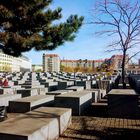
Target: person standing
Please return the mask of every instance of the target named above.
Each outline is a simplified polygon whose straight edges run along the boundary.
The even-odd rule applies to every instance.
[[[7,87],[8,85],[8,79],[5,77],[3,84],[4,87]]]

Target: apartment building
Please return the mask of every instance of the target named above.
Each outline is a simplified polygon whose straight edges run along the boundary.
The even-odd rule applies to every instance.
[[[86,60],[88,59],[83,60],[79,59],[80,60],[61,60],[61,65],[66,66],[64,67],[69,67],[76,68],[74,67],[85,68],[96,68],[100,66],[102,66],[100,65],[104,63],[104,60]]]
[[[86,60],[88,59],[83,60],[79,59],[80,60],[61,60],[61,65],[65,66],[66,67],[70,67],[75,68],[73,67],[91,68],[95,68],[99,67],[103,64],[111,65],[114,70],[120,70],[122,65],[122,63],[123,55],[114,55],[110,58],[109,58],[102,60]],[[126,62],[128,61],[129,57],[127,54],[126,58]],[[130,63],[126,63],[126,68],[128,68],[129,64]],[[140,59],[139,61],[139,66],[140,64]]]
[[[59,72],[60,70],[60,59],[58,55],[56,54],[43,54],[43,71],[45,72],[47,71],[52,72],[54,71]]]
[[[122,65],[122,63],[123,55],[113,55],[110,59],[110,64],[113,66],[114,70],[118,70],[121,69]],[[129,64],[128,61],[129,57],[127,54],[126,59],[126,64],[125,68],[128,68]]]
[[[77,60],[61,60],[61,65],[65,66],[66,67],[70,67],[74,68],[77,67]]]
[[[94,62],[94,68],[100,67],[105,61],[106,60],[93,60]]]
[[[83,59],[75,60],[60,60],[59,56],[56,54],[43,54],[43,71],[58,71],[56,72],[60,71],[60,63],[63,66],[73,68],[87,68],[94,69],[101,66],[103,64],[111,65],[114,70],[121,70],[123,55],[114,55],[110,58],[109,58],[102,60],[86,60],[88,59],[82,60]],[[128,60],[128,54],[126,57],[126,63]],[[127,63],[126,64],[126,68],[128,68],[129,64]]]

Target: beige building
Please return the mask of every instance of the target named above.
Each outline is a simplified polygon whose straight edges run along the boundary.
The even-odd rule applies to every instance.
[[[32,65],[32,72],[42,72],[43,70],[43,65]]]
[[[94,68],[100,67],[105,61],[106,60],[93,60],[94,62]]]
[[[3,72],[14,72],[27,71],[31,71],[31,60],[25,56],[17,57],[15,57],[5,54],[0,50],[0,71]]]
[[[77,60],[61,60],[61,65],[67,67],[73,67],[71,68],[77,67]]]
[[[83,60],[79,59],[80,60],[61,60],[61,65],[67,67],[76,68],[74,67],[87,68],[96,68],[100,66],[102,66],[100,65],[104,63],[104,60],[86,60],[88,59]]]
[[[74,67],[87,68],[95,68],[99,67],[103,64],[112,65],[113,69],[116,70],[120,70],[122,65],[122,63],[123,55],[113,55],[111,58],[102,60],[86,60],[88,59],[83,60],[79,59],[80,60],[61,60],[61,65],[67,67],[76,68]],[[127,69],[129,64],[127,62],[126,67]],[[129,58],[127,54],[126,61],[128,61],[128,57]]]
[[[56,54],[43,54],[43,71],[45,72],[47,71],[52,72],[54,71],[59,72],[60,70],[60,59],[58,55]]]

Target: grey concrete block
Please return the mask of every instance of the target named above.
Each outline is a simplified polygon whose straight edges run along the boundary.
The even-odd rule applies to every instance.
[[[0,106],[8,106],[9,105],[9,101],[15,100],[21,98],[21,95],[15,94],[2,94],[4,95],[0,95]]]
[[[0,88],[0,94],[14,94],[14,89],[10,87],[5,88],[7,87],[3,88]]]
[[[36,96],[25,97],[17,100],[11,101],[9,103],[9,110],[10,112],[21,113],[27,112],[33,109],[43,105],[43,106],[48,105],[49,105],[53,104],[54,100],[54,96],[50,95],[34,95]]]
[[[70,92],[73,92],[73,90],[57,90],[55,91],[51,91],[46,93],[46,95],[55,95],[66,94]]]
[[[48,113],[48,117],[55,117],[59,119],[59,126],[60,124],[59,129],[59,134],[62,134],[67,128],[71,123],[71,119],[72,111],[70,108],[64,108],[50,107],[42,107],[37,109],[36,108],[33,112],[32,110],[33,114],[35,112],[41,112]]]
[[[26,97],[31,96],[38,95],[39,93],[38,89],[33,88],[30,88],[26,89],[17,89],[16,92],[17,94],[21,94],[22,97]]]
[[[84,89],[91,89],[91,81],[77,81],[75,85],[78,86],[84,86]]]
[[[66,128],[67,128],[71,121],[71,111],[70,109],[58,108],[54,108],[42,107],[35,110],[18,116],[14,118],[9,119],[3,122],[1,122],[0,129],[0,139],[3,140],[56,140],[59,136],[60,133],[61,135]]]
[[[84,86],[74,86],[66,88],[66,90],[81,91],[82,91],[84,90]]]
[[[61,107],[72,108],[72,114],[75,115],[80,115],[84,110],[90,106],[92,97],[92,93],[89,91],[82,91],[80,92],[74,92],[60,95],[56,96],[55,97],[55,106],[57,107]]]
[[[138,104],[139,106],[138,100],[138,96],[135,92],[134,90],[120,89],[113,90],[115,89],[111,90],[108,94],[108,110],[109,116],[114,117],[123,117],[121,118],[129,117],[127,118],[131,117],[134,118],[139,116],[139,109]]]
[[[100,90],[98,89],[87,89],[83,91],[90,91],[92,94],[92,102],[96,103],[96,102],[100,101],[99,100],[100,95],[99,97],[100,94]]]

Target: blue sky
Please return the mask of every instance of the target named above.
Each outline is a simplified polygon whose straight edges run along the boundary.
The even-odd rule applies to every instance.
[[[89,60],[96,59],[101,59],[108,58],[113,54],[109,54],[105,52],[106,43],[108,39],[100,36],[100,37],[95,36],[94,34],[96,27],[92,25],[83,25],[77,34],[77,36],[73,42],[67,42],[63,45],[52,51],[42,51],[38,52],[33,50],[23,54],[25,55],[31,59],[33,64],[42,64],[42,57],[43,53],[48,54],[57,54],[59,55],[61,59],[91,59]],[[85,19],[84,22],[88,22],[92,20],[92,9],[94,5],[95,0],[54,0],[50,7],[53,9],[54,9],[57,7],[61,7],[62,9],[62,13],[63,17],[62,21],[64,21],[72,14],[76,14],[80,16],[84,16]]]

